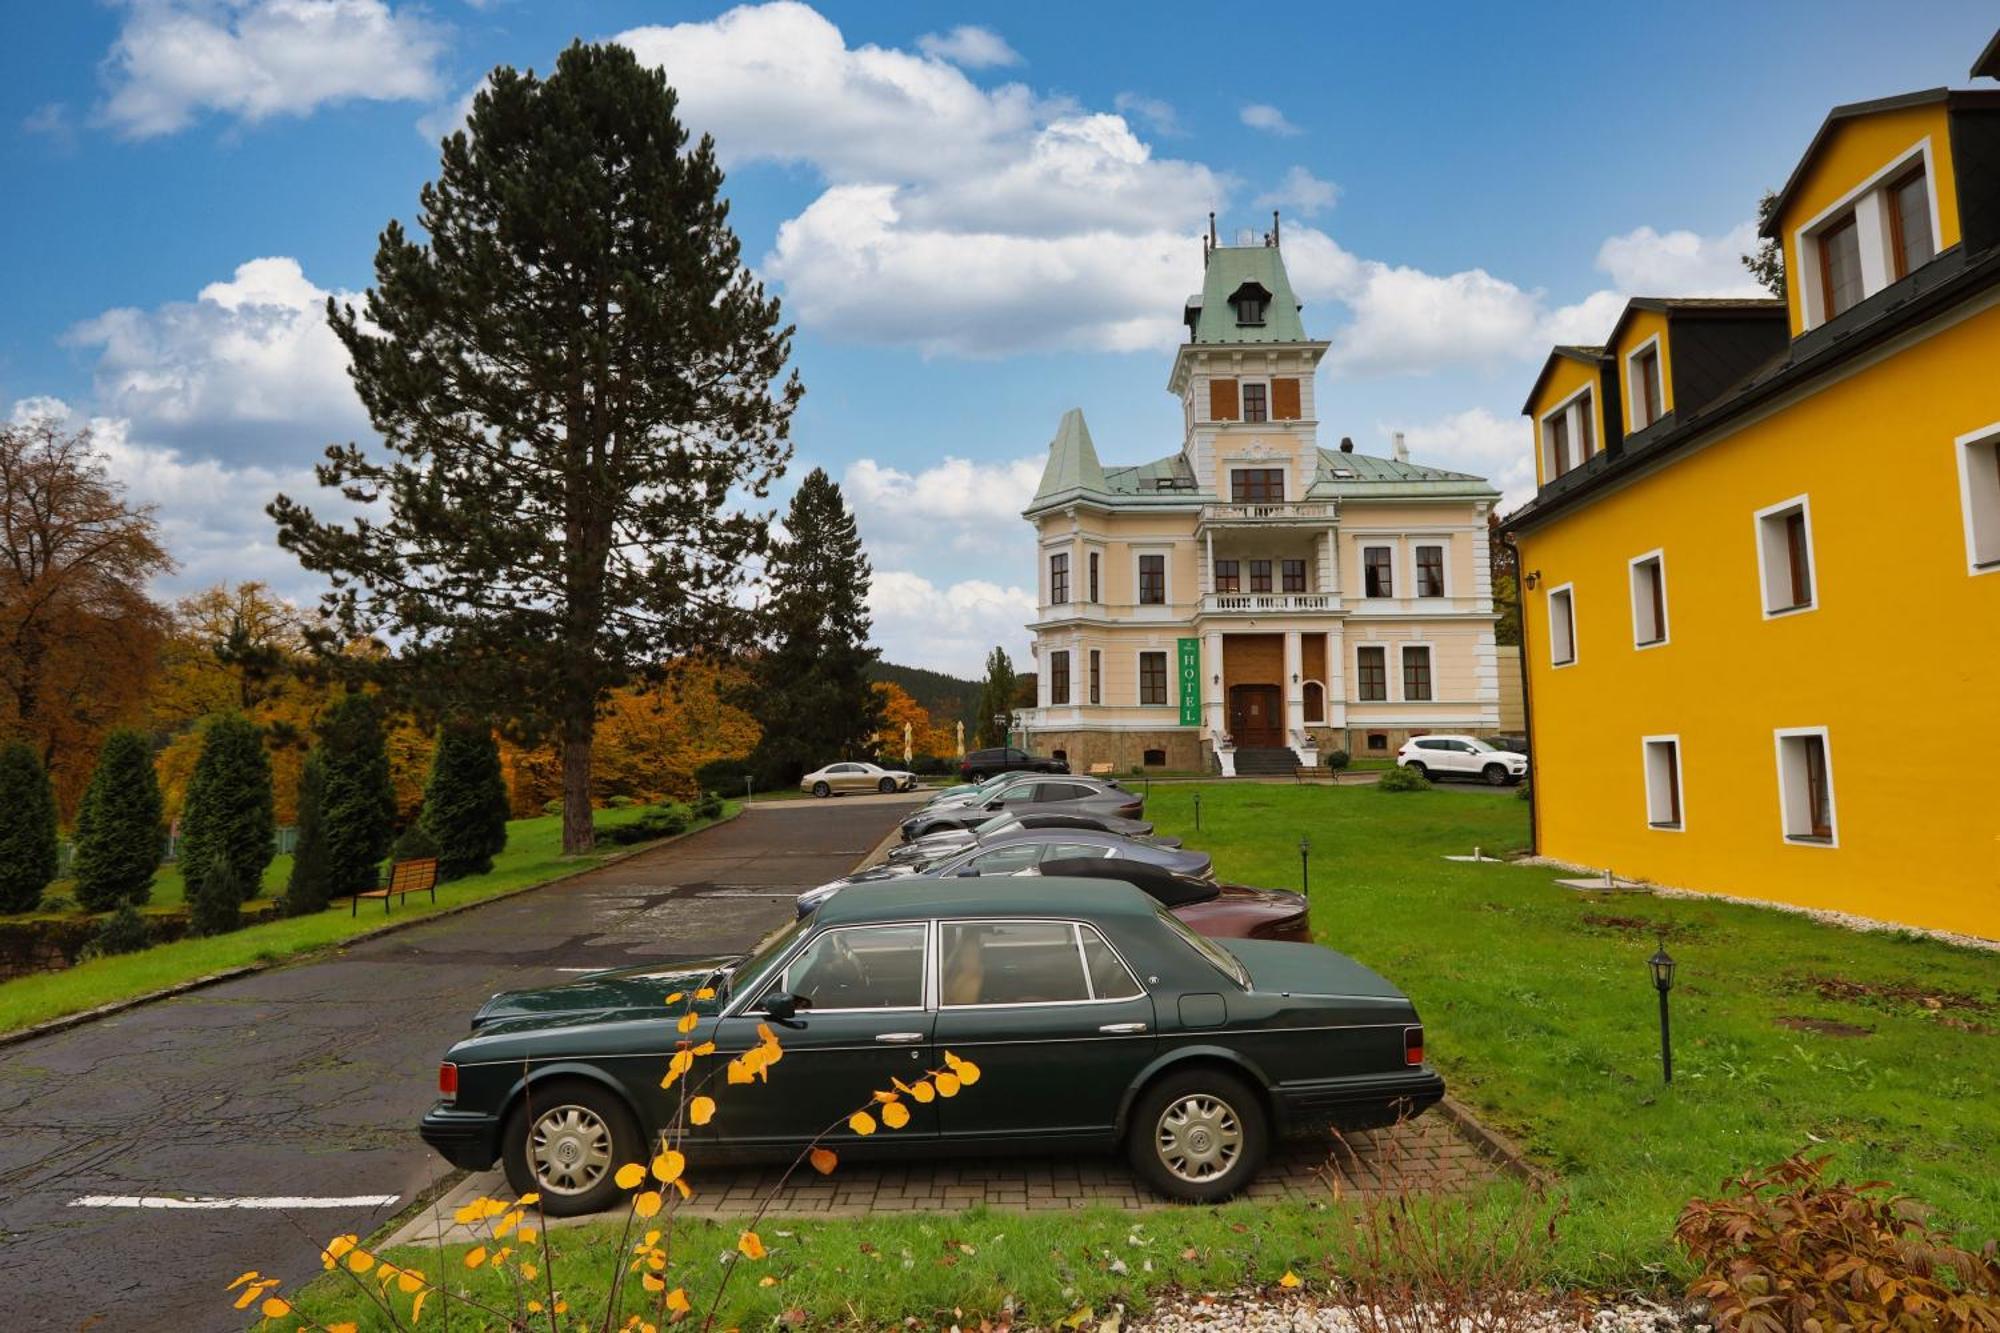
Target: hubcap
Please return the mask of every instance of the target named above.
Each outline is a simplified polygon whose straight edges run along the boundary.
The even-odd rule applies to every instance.
[[[1206,1094],[1193,1094],[1173,1103],[1161,1115],[1157,1130],[1157,1149],[1162,1164],[1176,1177],[1192,1183],[1205,1183],[1227,1174],[1243,1152],[1243,1132],[1241,1123],[1233,1108],[1219,1098]]]
[[[612,1152],[611,1134],[603,1121],[588,1108],[566,1104],[546,1112],[535,1123],[529,1136],[528,1157],[539,1186],[558,1194],[581,1194],[595,1185],[610,1168]]]

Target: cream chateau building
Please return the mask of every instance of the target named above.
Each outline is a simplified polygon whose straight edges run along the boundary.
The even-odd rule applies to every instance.
[[[1399,439],[1391,458],[1320,446],[1315,371],[1329,344],[1308,338],[1280,251],[1276,223],[1260,245],[1206,246],[1203,291],[1185,305],[1188,339],[1177,351],[1167,386],[1183,406],[1184,438],[1177,452],[1140,466],[1103,467],[1079,409],[1063,416],[1038,491],[1024,514],[1038,534],[1039,616],[1032,624],[1039,704],[1026,718],[1029,745],[1065,756],[1079,773],[1094,765],[1288,772],[1339,747],[1358,757],[1391,755],[1409,735],[1431,731],[1492,732],[1498,725],[1500,696],[1488,560],[1488,514],[1499,495],[1483,478],[1410,463]]]

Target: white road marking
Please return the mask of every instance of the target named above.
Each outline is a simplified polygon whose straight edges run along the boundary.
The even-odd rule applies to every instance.
[[[383,1207],[396,1203],[401,1196],[391,1194],[335,1197],[281,1196],[220,1197],[182,1197],[126,1195],[91,1195],[72,1200],[69,1206],[93,1208],[142,1208],[176,1210],[211,1210],[234,1209],[281,1210]]]

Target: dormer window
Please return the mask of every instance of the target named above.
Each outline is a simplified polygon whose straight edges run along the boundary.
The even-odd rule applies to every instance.
[[[1827,318],[1835,318],[1863,298],[1864,287],[1857,220],[1853,211],[1849,211],[1820,231],[1816,237],[1820,260],[1821,287]]]
[[[1246,282],[1233,293],[1229,300],[1236,313],[1237,326],[1262,326],[1266,321],[1266,313],[1271,296],[1270,292],[1260,284],[1253,282]]]
[[[1926,173],[1921,163],[1889,187],[1889,215],[1893,258],[1897,264],[1896,277],[1900,279],[1935,257],[1935,250]]]
[[[1936,257],[1939,243],[1928,142],[1924,140],[1797,229],[1797,257],[1802,266],[1803,327],[1812,328],[1836,318],[1889,285],[1902,280]]]

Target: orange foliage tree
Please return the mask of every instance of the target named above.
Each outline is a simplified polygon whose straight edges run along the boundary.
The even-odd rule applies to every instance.
[[[900,686],[891,682],[877,681],[872,687],[882,699],[884,725],[875,737],[877,757],[885,764],[901,763],[904,751],[904,730],[906,723],[910,730],[910,754],[949,758],[955,751],[955,733],[949,724],[940,725],[918,701]]]

